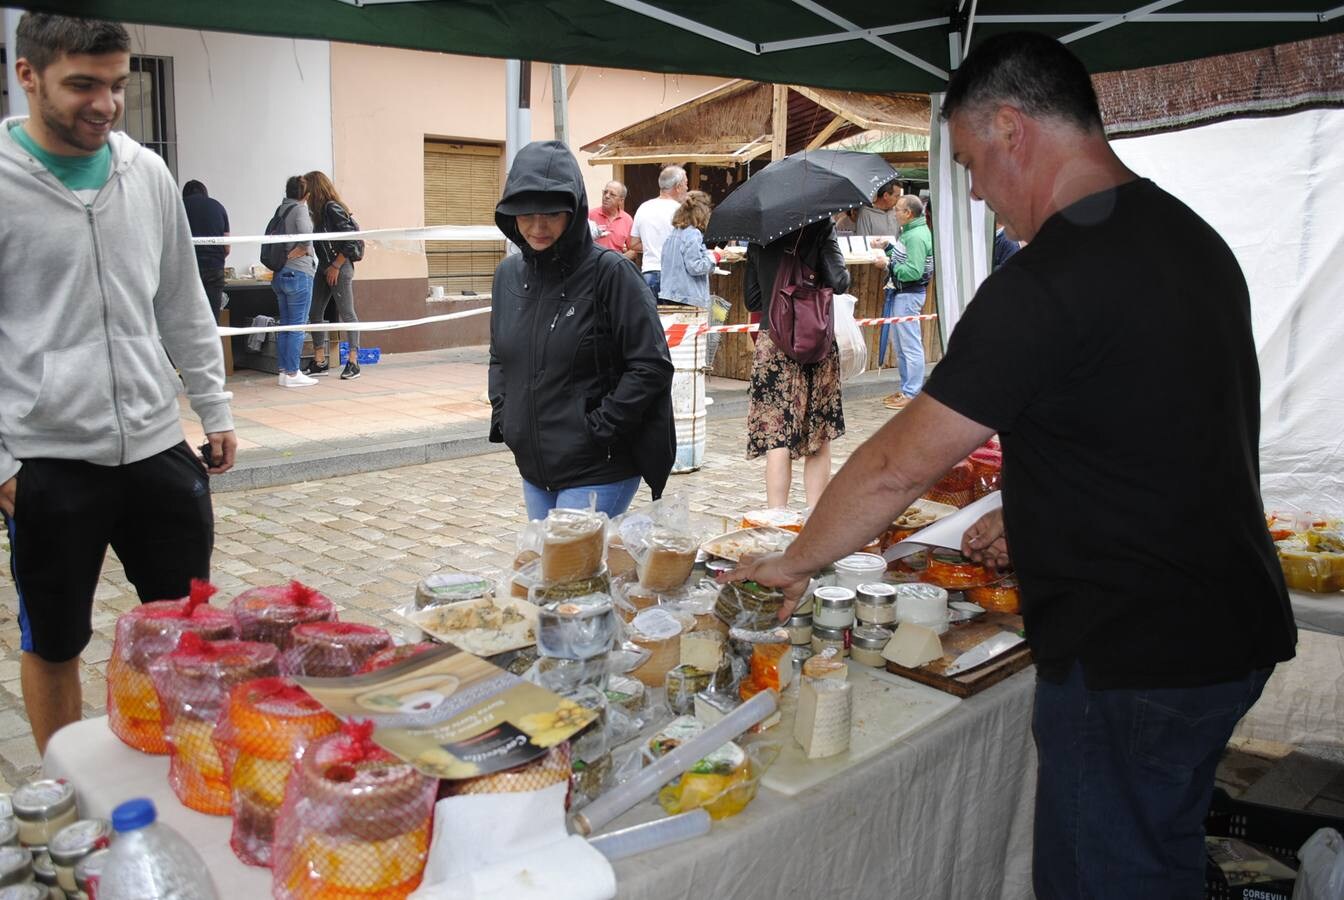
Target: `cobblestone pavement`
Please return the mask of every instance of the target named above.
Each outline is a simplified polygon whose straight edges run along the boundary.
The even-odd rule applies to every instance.
[[[340,606],[341,619],[403,627],[391,610],[411,600],[417,581],[442,568],[493,574],[513,560],[515,537],[525,518],[517,474],[509,454],[500,453],[215,496],[216,532],[212,579],[220,589],[217,604],[252,586],[283,583],[296,578],[322,590]],[[693,511],[733,518],[745,509],[764,507],[764,461],[744,461],[744,419],[710,420],[704,467],[693,473],[674,476],[667,491],[688,493]],[[33,778],[40,765],[23,708],[19,684],[19,637],[16,590],[7,576],[0,585],[0,783],[0,791]],[[103,714],[106,690],[104,675],[117,616],[139,602],[114,555],[109,554],[95,597],[92,641],[81,657],[85,717]],[[892,415],[875,398],[846,403],[847,434],[832,445],[836,470],[854,448]],[[800,464],[796,465],[792,506],[804,506]],[[7,539],[0,546],[0,564],[9,572]],[[646,486],[632,505],[649,502]]]

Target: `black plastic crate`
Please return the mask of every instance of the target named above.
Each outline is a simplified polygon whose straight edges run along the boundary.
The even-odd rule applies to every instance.
[[[1295,869],[1301,867],[1296,851],[1320,828],[1334,828],[1344,833],[1344,819],[1297,810],[1292,810],[1233,799],[1222,788],[1215,788],[1205,826],[1207,835],[1234,838],[1267,850]],[[1222,881],[1221,872],[1210,862],[1206,874],[1205,896],[1211,900],[1242,900],[1245,896],[1267,900],[1274,898],[1291,898],[1292,883],[1272,882],[1230,888]]]

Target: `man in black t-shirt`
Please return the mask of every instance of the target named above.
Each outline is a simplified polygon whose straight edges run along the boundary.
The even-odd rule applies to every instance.
[[[859,449],[831,483],[801,535],[786,552],[745,565],[730,576],[782,587],[792,607],[813,571],[867,543],[951,466],[997,431],[1004,445],[1003,511],[969,529],[962,548],[979,560],[1014,563],[1021,585],[1026,632],[1039,673],[1033,726],[1039,757],[1033,885],[1039,898],[1201,896],[1204,867],[1203,829],[1217,761],[1236,723],[1257,698],[1275,663],[1293,657],[1296,633],[1279,565],[1265,526],[1259,490],[1259,381],[1246,281],[1225,241],[1184,204],[1122,165],[1105,139],[1095,94],[1083,65],[1060,44],[1041,34],[1003,34],[981,43],[952,78],[943,106],[955,158],[971,175],[972,189],[1027,246],[981,285],[923,393]],[[1134,266],[1133,236],[1162,251]]]
[[[222,204],[209,196],[206,186],[198,180],[190,180],[183,186],[183,201],[187,215],[192,237],[217,237],[226,236],[231,232],[227,213]],[[199,272],[214,319],[218,322],[225,282],[224,265],[230,250],[229,245],[202,245],[195,248]]]

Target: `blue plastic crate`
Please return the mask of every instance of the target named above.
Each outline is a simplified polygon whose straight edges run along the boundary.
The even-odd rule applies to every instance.
[[[380,361],[381,351],[378,347],[359,348],[356,361],[360,366],[376,364]],[[339,345],[339,361],[342,366],[346,364],[349,355],[348,342],[342,341]]]

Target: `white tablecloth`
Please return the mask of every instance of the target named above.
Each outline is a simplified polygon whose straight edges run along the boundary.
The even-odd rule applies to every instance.
[[[781,897],[1030,898],[1030,857],[1035,758],[1030,729],[1034,668],[963,702],[928,728],[842,774],[791,798],[764,789],[742,815],[714,824],[709,837],[615,863],[619,896],[643,900],[723,898],[777,900]],[[75,786],[83,814],[106,817],[117,803],[135,796],[151,796],[165,821],[184,834],[200,850],[224,897],[269,897],[270,871],[240,864],[228,847],[230,819],[203,815],[182,807],[166,784],[167,758],[143,755],[121,744],[100,717],[68,726],[52,738],[43,764],[46,776],[68,778]],[[662,816],[661,809],[649,802],[611,824],[612,829]]]
[[[1331,634],[1344,637],[1344,592],[1321,594],[1298,591],[1289,591],[1295,620],[1300,628]]]

